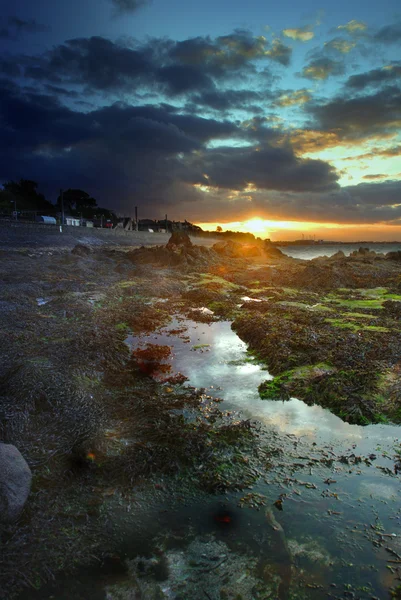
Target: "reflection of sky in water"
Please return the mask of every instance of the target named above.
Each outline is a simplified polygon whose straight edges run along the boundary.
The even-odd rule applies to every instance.
[[[309,406],[299,400],[294,398],[286,402],[261,400],[258,393],[258,384],[273,377],[254,362],[246,362],[246,346],[231,329],[230,322],[220,322],[205,324],[187,320],[172,322],[168,329],[176,329],[185,325],[189,329],[183,334],[190,338],[190,343],[185,343],[183,339],[163,333],[159,335],[154,334],[141,339],[141,343],[155,343],[173,346],[172,366],[174,372],[181,372],[190,378],[188,384],[201,388],[207,388],[210,395],[217,395],[225,400],[225,408],[240,411],[244,418],[254,418],[274,427],[281,432],[331,442],[358,443],[359,452],[375,451],[378,444],[390,444],[401,434],[398,426],[375,425],[363,427],[346,423],[326,409],[319,406]],[[210,347],[194,349],[194,345],[210,344]]]

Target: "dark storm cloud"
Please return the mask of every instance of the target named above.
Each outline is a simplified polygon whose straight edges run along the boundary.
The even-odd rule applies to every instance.
[[[401,118],[401,90],[397,87],[387,87],[373,94],[355,97],[339,96],[325,103],[308,106],[306,110],[313,116],[319,128],[325,131],[335,131],[340,139],[361,139],[398,131]]]
[[[194,184],[207,182],[204,173],[208,174],[213,185],[223,191],[246,189],[250,182],[264,190],[297,191],[309,190],[322,191],[337,188],[335,171],[323,161],[299,159],[290,148],[277,148],[269,145],[269,130],[253,119],[248,129],[227,121],[201,118],[188,114],[179,114],[170,106],[130,106],[121,102],[85,113],[76,112],[64,106],[56,97],[49,94],[22,93],[16,85],[5,81],[0,90],[0,180],[27,177],[48,184],[47,190],[53,198],[59,186],[87,188],[102,203],[118,209],[125,209],[132,204],[132,198],[138,198],[152,210],[170,203],[179,211],[181,202],[191,197]],[[207,143],[215,139],[240,139],[245,137],[252,146],[237,148],[228,146],[216,149],[207,148]],[[261,145],[253,137],[265,140]]]
[[[249,147],[236,148],[227,147],[209,150],[189,162],[191,169],[198,173],[198,178],[191,183],[205,183],[204,172],[209,176],[208,181],[210,185],[221,188],[243,190],[250,182],[259,189],[289,191],[310,191],[334,189],[338,186],[336,182],[338,178],[333,168],[323,161],[307,159],[301,159],[295,156],[292,150],[265,145],[261,148]]]
[[[208,36],[192,38],[177,42],[165,41],[165,51],[171,60],[184,64],[189,64],[204,67],[208,73],[217,77],[222,75],[226,69],[232,72],[242,69],[245,65],[249,66],[250,62],[268,58],[272,58],[268,52],[269,44],[263,36],[255,37],[247,30],[237,29],[231,34],[213,39]]]
[[[35,151],[39,145],[46,144],[52,146],[54,150],[63,146],[95,141],[113,145],[119,141],[129,144],[131,148],[148,149],[152,145],[163,153],[187,152],[196,149],[213,138],[227,138],[238,132],[236,125],[227,121],[205,119],[191,115],[176,114],[167,108],[160,108],[153,106],[134,107],[119,103],[87,113],[72,111],[61,104],[55,96],[43,94],[19,93],[17,86],[5,82],[1,87],[0,108],[1,122],[15,132],[14,144],[26,150]]]
[[[259,211],[258,214],[265,215],[272,219],[287,220],[304,220],[320,222],[357,224],[362,223],[369,224],[381,222],[388,224],[399,224],[401,217],[401,207],[397,206],[401,192],[401,181],[385,181],[378,183],[362,183],[357,185],[343,187],[336,190],[321,193],[317,192],[300,193],[286,192],[271,192],[267,195],[255,195],[252,204],[253,209]]]
[[[47,65],[43,66],[37,65],[26,65],[24,72],[25,77],[31,79],[39,81],[48,81],[54,83],[62,83],[63,79],[54,71],[48,69]]]
[[[66,89],[61,87],[48,84],[45,87],[46,92],[50,94],[52,96],[63,96],[71,98],[79,98],[80,94],[76,91]]]
[[[143,44],[129,38],[115,42],[99,36],[69,40],[40,56],[34,57],[17,57],[14,62],[25,69],[25,76],[36,80],[65,86],[71,84],[83,86],[85,90],[109,94],[136,93],[140,90],[173,96],[195,93],[215,92],[217,87],[230,81],[244,83],[249,78],[262,76],[265,83],[272,79],[267,65],[273,61],[286,65],[290,59],[291,49],[276,40],[272,45],[262,36],[254,37],[249,31],[237,30],[231,34],[212,39],[208,36],[193,38],[178,42],[166,39],[152,39]]]
[[[152,75],[153,67],[149,62],[143,52],[121,46],[103,37],[95,37],[70,40],[56,48],[43,57],[41,66],[43,79],[54,80],[54,73],[66,82],[86,85],[96,90],[113,91],[128,89],[141,79],[146,79]],[[26,74],[30,77],[30,70]]]
[[[238,133],[239,131],[236,125],[228,121],[223,121],[212,119],[207,119],[187,114],[177,114],[168,109],[151,105],[134,107],[119,103],[113,105],[96,111],[90,114],[91,118],[102,126],[106,131],[110,131],[123,129],[130,120],[138,118],[158,122],[164,125],[172,124],[180,131],[184,132],[186,136],[201,143],[205,143],[214,138],[228,138]]]
[[[367,72],[349,77],[345,85],[350,89],[361,90],[367,87],[378,87],[384,84],[389,84],[401,79],[401,62],[392,62],[391,64],[379,69],[374,69]]]
[[[0,38],[12,40],[16,40],[19,39],[20,35],[24,33],[34,33],[49,32],[50,27],[36,22],[34,19],[26,20],[21,19],[15,16],[10,16],[7,18],[0,18]]]
[[[255,113],[260,111],[263,109],[251,102],[265,102],[272,99],[272,95],[268,93],[263,93],[250,90],[239,90],[229,89],[227,90],[222,90],[208,91],[195,95],[190,98],[191,102],[198,105],[205,106],[212,109],[220,111],[226,111],[230,109],[243,110],[248,110]]]
[[[5,59],[0,59],[0,74],[4,75],[8,77],[17,77],[21,75],[22,71],[19,65],[14,61],[13,60],[4,58]]]
[[[164,92],[168,95],[175,95],[184,94],[193,90],[203,90],[212,89],[214,86],[213,81],[199,68],[188,65],[173,65],[169,66],[163,67],[156,71],[156,76],[162,87]]]
[[[151,3],[151,0],[110,0],[114,8],[120,13],[130,13],[134,12],[143,7]]]
[[[385,26],[378,30],[373,36],[373,41],[386,44],[389,44],[401,42],[401,22],[397,22],[387,26]]]

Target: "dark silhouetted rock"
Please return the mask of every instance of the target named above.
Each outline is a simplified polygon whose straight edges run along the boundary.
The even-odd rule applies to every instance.
[[[385,256],[385,257],[387,260],[391,260],[399,262],[401,261],[401,251],[394,251],[392,252],[388,252]]]
[[[5,524],[15,521],[19,516],[23,509],[30,492],[32,476],[30,469],[24,458],[16,447],[12,445],[0,443],[0,521]]]
[[[77,244],[71,251],[71,253],[81,257],[89,255],[91,251],[90,247],[87,246],[82,244]]]
[[[375,251],[372,251],[367,248],[360,247],[358,250],[352,252],[349,257],[351,259],[361,260],[366,262],[376,258],[377,256]]]
[[[182,247],[189,248],[193,245],[188,234],[185,232],[177,231],[173,232],[166,246],[167,250],[173,250],[177,247]]]
[[[281,250],[274,246],[269,243],[265,245],[264,249],[264,253],[266,257],[271,258],[282,258],[287,256],[281,251]]]
[[[344,252],[340,250],[331,256],[330,256],[328,260],[333,261],[344,259],[346,258]]]

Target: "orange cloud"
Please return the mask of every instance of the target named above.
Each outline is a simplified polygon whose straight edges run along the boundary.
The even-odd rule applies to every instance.
[[[298,41],[305,42],[309,41],[314,38],[314,32],[310,30],[309,26],[301,28],[291,28],[282,30],[283,35],[294,40]]]
[[[289,94],[284,94],[275,102],[279,106],[285,107],[290,106],[303,104],[311,101],[312,97],[307,89],[302,89],[293,92]]]
[[[346,54],[350,52],[356,45],[356,44],[357,43],[346,40],[338,38],[337,38],[325,43],[324,46],[329,49],[335,50],[343,54]]]
[[[364,22],[355,20],[351,20],[345,25],[341,25],[336,28],[338,29],[347,31],[350,35],[361,33],[367,30],[367,26]]]
[[[291,132],[288,137],[285,138],[285,141],[289,141],[292,146],[297,153],[314,152],[328,148],[332,148],[343,144],[336,132],[297,129]]]
[[[395,146],[385,149],[373,148],[371,152],[364,153],[356,156],[352,156],[344,158],[343,160],[359,160],[363,159],[376,158],[380,156],[392,158],[392,157],[401,156],[401,145],[397,145],[399,146]]]
[[[384,179],[388,178],[388,175],[384,174],[369,174],[364,176],[363,175],[363,179],[370,180],[377,180]]]

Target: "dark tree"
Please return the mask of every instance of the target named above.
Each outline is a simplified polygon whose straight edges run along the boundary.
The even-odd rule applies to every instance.
[[[97,205],[97,201],[86,192],[79,189],[69,189],[63,192],[64,212],[73,216],[81,216],[88,219],[92,219],[98,209]],[[61,211],[61,197],[59,196],[57,200],[57,206]]]
[[[45,199],[45,196],[37,191],[38,183],[34,181],[25,179],[22,179],[18,182],[12,181],[6,182],[3,186],[3,190],[1,194],[2,198],[1,199],[3,205],[5,202],[11,204],[15,202],[18,210],[30,210],[47,213],[53,213],[55,208],[54,205],[49,202]]]

